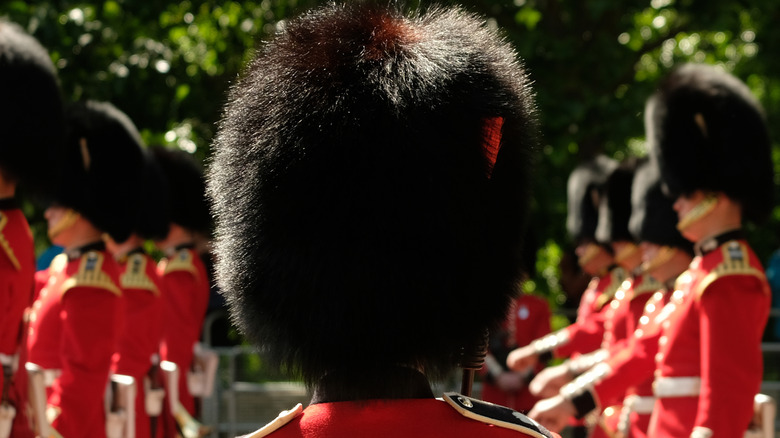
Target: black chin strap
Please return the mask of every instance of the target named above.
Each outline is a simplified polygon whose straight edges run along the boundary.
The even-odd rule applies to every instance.
[[[461,388],[461,395],[471,396],[474,378],[476,371],[483,367],[487,354],[489,339],[489,333],[486,329],[483,335],[477,340],[470,345],[462,348],[459,355],[458,366],[463,369]]]

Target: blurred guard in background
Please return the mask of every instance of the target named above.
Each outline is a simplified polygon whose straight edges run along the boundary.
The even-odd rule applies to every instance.
[[[770,290],[762,267],[741,231],[743,221],[759,222],[769,215],[774,201],[774,178],[770,142],[763,109],[743,82],[714,66],[688,64],[677,68],[663,81],[648,103],[646,112],[649,145],[659,163],[664,187],[676,200],[674,207],[679,217],[678,227],[683,235],[695,244],[696,256],[685,276],[680,279],[683,298],[678,310],[666,328],[659,349],[654,387],[657,399],[649,427],[649,435],[655,437],[738,437],[745,433],[753,415],[754,397],[760,388],[763,372],[761,341],[770,306]]]
[[[632,189],[637,167],[643,161],[631,156],[622,162],[609,176],[599,203],[599,216],[596,237],[599,242],[609,243],[615,254],[615,263],[624,269],[629,274],[612,296],[604,295],[605,303],[599,313],[593,315],[592,322],[599,321],[600,325],[593,325],[590,330],[591,336],[601,336],[598,348],[592,352],[580,351],[561,365],[547,368],[534,379],[530,388],[533,393],[547,397],[558,393],[561,386],[599,361],[608,350],[626,342],[642,312],[644,303],[640,300],[633,301],[635,296],[641,296],[659,289],[661,285],[649,277],[638,272],[642,259],[642,254],[633,234],[629,230],[629,223],[632,213]],[[619,412],[619,407],[604,409],[604,415],[594,415],[590,417],[592,428],[590,436],[595,437],[607,436],[616,426],[618,416],[609,414]]]
[[[273,41],[264,46],[232,92],[214,144],[215,157],[210,173],[210,191],[218,218],[218,278],[243,332],[256,344],[268,347],[270,361],[300,374],[313,391],[312,403],[303,411],[299,405],[251,436],[306,437],[333,436],[411,437],[424,436],[552,436],[518,412],[453,393],[436,400],[428,381],[446,375],[458,364],[477,369],[485,353],[487,330],[502,322],[521,275],[521,243],[527,210],[528,171],[536,130],[533,97],[528,80],[512,48],[480,19],[459,9],[432,9],[407,16],[395,6],[384,8],[368,1],[326,5],[289,22]]]
[[[675,307],[674,303],[666,304],[674,291],[675,280],[688,266],[692,258],[693,248],[691,243],[682,237],[676,228],[677,217],[672,207],[672,201],[662,193],[658,170],[654,162],[648,160],[637,170],[632,189],[632,213],[630,223],[630,231],[640,243],[643,255],[642,275],[654,278],[663,285],[649,297],[632,288],[634,295],[630,300],[632,309],[639,303],[643,303],[642,315],[635,321],[626,317],[628,337],[626,344],[614,344],[592,363],[592,368],[584,371],[577,379],[563,387],[557,396],[540,402],[530,414],[556,431],[572,416],[583,418],[596,407],[600,413],[623,400],[623,406],[615,412],[617,419],[617,431],[614,436],[637,438],[646,437],[648,424],[654,401],[652,386],[655,359],[663,323]]]
[[[103,234],[107,233],[116,241],[126,241],[133,229],[132,219],[138,205],[137,186],[143,163],[140,136],[127,116],[109,103],[90,101],[72,105],[66,113],[67,133],[63,160],[59,169],[58,189],[54,195],[52,204],[45,213],[52,242],[65,248],[65,253],[55,258],[49,270],[49,279],[33,307],[28,341],[29,355],[28,369],[36,372],[29,377],[37,398],[32,399],[38,427],[44,429],[48,427],[42,415],[43,377],[51,376],[52,384],[47,401],[49,408],[46,413],[54,429],[66,437],[106,437],[106,427],[104,402],[112,356],[115,352],[121,328],[122,294],[119,285],[119,268],[111,254],[106,251]],[[48,436],[42,429],[38,435]]]
[[[33,278],[35,268],[33,238],[19,202],[15,197],[18,185],[32,193],[45,194],[49,188],[46,184],[62,147],[63,125],[62,102],[55,69],[45,49],[32,37],[28,35],[16,24],[0,20],[0,131],[2,135],[0,142],[0,362],[2,369],[0,376],[0,438],[14,437],[25,438],[33,436],[28,424],[25,406],[27,397],[25,362],[23,313],[32,304]]]
[[[522,370],[535,365],[540,359],[544,361],[552,356],[566,358],[574,354],[588,353],[599,348],[603,339],[605,307],[613,298],[617,290],[628,275],[625,269],[616,263],[610,239],[623,240],[627,238],[627,217],[619,221],[609,217],[613,210],[627,210],[624,206],[617,208],[606,207],[599,210],[606,194],[606,184],[610,177],[619,170],[617,162],[604,156],[598,156],[576,167],[570,176],[568,184],[568,201],[569,207],[567,226],[570,235],[577,244],[577,252],[582,269],[594,276],[581,299],[575,323],[512,351],[507,358],[507,365],[514,370]],[[599,241],[596,234],[600,221],[605,223],[600,233],[603,240]],[[628,203],[628,199],[618,201],[619,196],[614,196],[613,205]],[[630,189],[630,176],[633,170],[628,170],[629,191]]]
[[[169,205],[167,185],[160,169],[150,152],[144,150],[144,171],[137,189],[142,202],[132,216],[133,232],[127,240],[119,242],[107,237],[107,247],[120,265],[120,285],[124,293],[125,323],[113,361],[112,372],[119,376],[130,376],[134,382],[134,389],[120,387],[121,377],[113,386],[116,390],[111,403],[125,430],[132,428],[136,438],[145,438],[151,435],[152,427],[146,407],[146,396],[154,397],[160,393],[154,391],[152,380],[146,375],[150,373],[153,378],[158,371],[159,361],[159,347],[162,335],[163,313],[163,287],[157,272],[157,264],[143,247],[147,240],[163,239],[168,234],[169,222]],[[136,395],[129,405],[120,392],[132,390]],[[162,406],[162,399],[149,401]],[[152,412],[155,418],[160,412]],[[126,417],[120,415],[123,410]]]
[[[195,348],[200,338],[202,326],[209,299],[209,280],[206,268],[196,249],[196,233],[209,235],[211,219],[205,196],[205,183],[201,169],[193,157],[186,151],[157,147],[150,148],[162,171],[169,195],[170,221],[167,236],[155,243],[166,255],[157,268],[164,288],[163,335],[161,346],[161,357],[168,367],[175,365],[175,370],[168,368],[166,413],[164,425],[166,436],[173,436],[184,428],[201,428],[193,422],[193,417],[197,416],[196,402],[187,378],[196,362]]]

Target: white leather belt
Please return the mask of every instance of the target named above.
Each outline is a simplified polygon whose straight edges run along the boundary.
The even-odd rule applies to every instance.
[[[653,384],[654,395],[659,398],[680,397],[695,397],[700,394],[701,384],[701,377],[657,377]]]
[[[625,398],[624,403],[624,407],[628,409],[632,412],[635,412],[639,414],[651,414],[655,403],[655,397],[651,396],[644,396],[632,395]]]

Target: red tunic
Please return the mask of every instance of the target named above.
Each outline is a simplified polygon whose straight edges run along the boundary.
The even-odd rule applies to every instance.
[[[627,276],[624,269],[618,266],[610,270],[607,274],[592,281],[590,286],[583,295],[578,311],[578,316],[576,322],[561,330],[566,332],[567,341],[554,350],[554,356],[564,358],[577,354],[589,353],[599,348],[604,337],[604,325],[609,303]]]
[[[178,250],[170,259],[163,259],[158,267],[158,273],[162,279],[163,289],[163,337],[161,345],[161,358],[179,365],[179,395],[182,405],[194,416],[195,412],[194,401],[187,388],[186,377],[193,359],[193,348],[200,337],[203,320],[208,307],[209,291],[209,283],[206,268],[200,256],[192,249],[186,248]]]
[[[643,315],[639,318],[638,327],[625,345],[618,345],[609,350],[609,358],[602,364],[592,370],[593,381],[591,389],[600,407],[620,404],[624,396],[636,395],[645,397],[652,396],[652,386],[655,356],[658,349],[658,340],[661,335],[663,321],[671,317],[675,309],[674,303],[665,304],[670,293],[662,291],[657,292],[646,302]],[[645,436],[650,415],[632,413],[630,425],[631,437]]]
[[[550,322],[551,314],[548,302],[543,298],[531,295],[524,294],[511,303],[507,318],[504,324],[504,328],[509,334],[507,341],[512,345],[504,345],[508,350],[531,343],[535,339],[542,337],[550,332]],[[538,399],[525,388],[520,391],[509,393],[503,391],[491,383],[484,382],[482,389],[482,399],[523,412],[530,410]],[[544,365],[539,364],[539,369]]]
[[[661,284],[645,274],[626,279],[615,293],[613,298],[609,303],[605,312],[604,325],[604,334],[601,349],[617,351],[627,346],[629,335],[635,330],[644,308],[644,304],[652,293],[661,288]],[[595,428],[591,434],[591,438],[604,438],[614,435],[617,430],[620,412],[623,401],[623,397],[619,397],[606,405],[600,406],[604,410],[599,423],[600,427]]]
[[[616,293],[614,299],[610,302],[606,311],[604,325],[605,331],[601,348],[609,349],[626,342],[636,329],[644,310],[645,304],[653,293],[662,288],[661,284],[647,275],[637,275],[637,276],[626,279]]]
[[[302,412],[268,436],[275,438],[326,438],[359,437],[385,438],[446,437],[456,438],[491,437],[515,437],[530,436],[538,438],[551,437],[559,437],[555,434],[516,430],[498,426],[464,416],[443,400],[432,399],[375,400],[352,402],[323,403],[311,405]],[[247,437],[266,436],[257,432]]]
[[[124,320],[124,328],[120,336],[117,352],[114,357],[114,373],[135,377],[137,394],[135,407],[136,438],[150,437],[150,421],[144,405],[144,378],[151,367],[151,355],[158,353],[162,330],[163,302],[161,298],[161,280],[157,274],[156,262],[144,252],[134,252],[120,261],[120,286],[122,287],[125,313]]]
[[[22,340],[25,330],[23,326],[23,313],[32,304],[33,282],[35,267],[33,240],[27,221],[21,210],[10,204],[8,208],[0,209],[0,353],[9,359],[18,353],[20,365],[12,376],[12,382],[4,382],[4,376],[0,374],[0,389],[7,384],[9,401],[17,408],[11,435],[16,437],[31,436],[31,432],[27,426],[26,415],[23,408],[27,400],[26,381],[26,372],[24,367],[25,355]]]
[[[60,413],[51,425],[65,437],[105,437],[105,412],[104,401],[112,355],[115,351],[120,328],[121,293],[118,285],[118,266],[111,256],[102,250],[90,250],[73,259],[67,260],[60,256],[53,262],[50,272],[52,276],[33,307],[29,339],[30,361],[46,368],[61,368],[61,374],[54,382],[48,402]],[[60,359],[59,363],[51,362],[48,353],[40,350],[52,348]]]
[[[678,315],[670,319],[659,343],[656,374],[656,389],[659,378],[700,377],[700,390],[698,396],[660,397],[656,401],[648,435],[661,438],[689,437],[695,428],[705,428],[714,433],[714,437],[738,437],[744,434],[752,418],[754,396],[759,391],[763,373],[761,341],[770,306],[770,292],[761,263],[744,240],[732,240],[693,260],[685,278],[681,278],[683,300]]]

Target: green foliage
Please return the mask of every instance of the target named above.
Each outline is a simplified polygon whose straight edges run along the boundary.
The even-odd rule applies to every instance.
[[[618,3],[607,0],[463,0],[464,8],[490,16],[490,23],[503,29],[530,70],[537,93],[543,136],[538,156],[533,202],[535,234],[543,241],[534,286],[555,303],[561,293],[556,277],[560,252],[567,245],[565,187],[569,172],[581,160],[600,152],[617,158],[645,154],[642,114],[646,98],[653,92],[656,81],[675,64],[691,61],[719,64],[746,81],[767,109],[772,138],[778,138],[774,121],[780,110],[780,58],[774,56],[780,43],[780,4],[772,0],[699,2],[691,0],[626,0]],[[63,91],[69,100],[88,98],[112,101],[135,121],[148,144],[178,145],[206,161],[225,93],[251,55],[256,44],[274,32],[284,19],[322,1],[306,0],[218,1],[214,0],[146,1],[113,0],[86,2],[65,0],[30,2],[15,0],[0,3],[0,13],[23,25],[49,49],[60,74]],[[770,224],[749,229],[758,253],[764,260],[780,243],[776,232],[780,211],[777,207]],[[774,161],[780,172],[780,152],[775,148]],[[37,236],[46,228],[39,223],[34,224]],[[39,212],[32,210],[34,221],[43,220]],[[412,1],[410,7],[426,7],[422,2]]]

